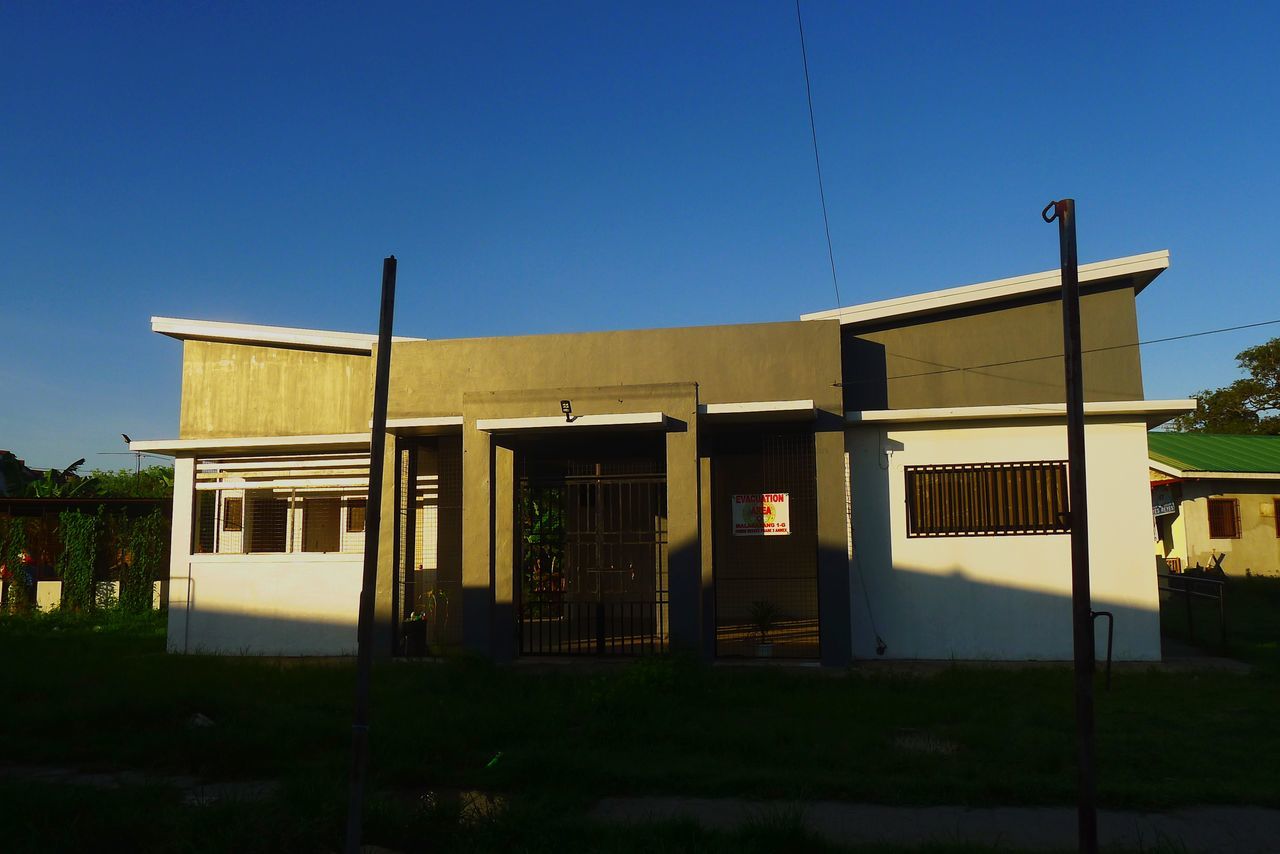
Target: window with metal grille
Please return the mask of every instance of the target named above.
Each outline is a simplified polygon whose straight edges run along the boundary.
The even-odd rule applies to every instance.
[[[349,533],[356,533],[365,531],[365,524],[367,499],[350,499],[348,503],[346,530]]]
[[[1280,538],[1280,499],[1273,499],[1273,519],[1277,538]]]
[[[229,532],[239,532],[243,530],[243,499],[238,497],[227,497],[224,501],[224,506],[222,530]]]
[[[1228,539],[1240,538],[1240,528],[1239,505],[1238,499],[1212,498],[1207,501],[1209,528],[1209,538]]]
[[[905,468],[908,537],[986,536],[1063,533],[1069,531],[1068,511],[1067,468],[1065,461],[911,466]]]
[[[363,551],[369,460],[368,454],[335,453],[331,454],[252,456],[198,459],[196,463],[193,552],[215,554],[278,553],[357,553]]]

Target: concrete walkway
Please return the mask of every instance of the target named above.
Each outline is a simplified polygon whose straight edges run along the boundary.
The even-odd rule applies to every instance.
[[[910,845],[937,843],[990,845],[1017,851],[1074,851],[1076,847],[1076,815],[1073,807],[998,807],[992,808],[883,806],[824,801],[802,804],[721,799],[652,797],[648,798],[607,798],[593,808],[592,817],[607,822],[632,822],[668,819],[691,819],[708,828],[726,830],[773,816],[798,813],[805,827],[832,842],[849,845],[885,844]],[[1166,812],[1099,811],[1099,845],[1106,851],[1167,851],[1206,854],[1272,854],[1280,850],[1280,809],[1211,806],[1179,809]]]

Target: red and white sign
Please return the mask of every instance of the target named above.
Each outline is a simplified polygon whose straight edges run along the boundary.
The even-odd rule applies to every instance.
[[[739,494],[733,496],[733,532],[735,536],[774,536],[790,534],[789,513],[789,493],[765,493],[763,494]]]

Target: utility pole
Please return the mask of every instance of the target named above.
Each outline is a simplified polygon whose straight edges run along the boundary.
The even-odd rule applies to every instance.
[[[1098,847],[1096,804],[1094,685],[1095,662],[1093,616],[1091,605],[1087,501],[1084,405],[1075,204],[1074,199],[1064,199],[1048,204],[1041,213],[1046,222],[1058,221],[1060,246],[1068,459],[1068,476],[1076,723],[1077,734],[1078,808],[1078,847],[1081,854],[1096,854]]]
[[[378,558],[384,458],[397,260],[393,255],[384,260],[375,377],[370,449],[369,484],[366,508],[365,544],[362,587],[359,601],[356,691],[352,731],[352,746],[345,851],[349,854],[358,854],[361,844],[363,803],[368,763],[369,727],[369,697],[372,660],[372,635]]]

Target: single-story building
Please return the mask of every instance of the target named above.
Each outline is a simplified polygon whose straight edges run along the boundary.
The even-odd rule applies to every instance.
[[[1269,436],[1152,432],[1148,438],[1150,475],[1156,554],[1175,572],[1198,566],[1206,568],[1218,567],[1227,575],[1280,575],[1280,436]]]
[[[131,449],[176,455],[168,647],[175,652],[334,654],[353,650],[370,464],[384,471],[374,639],[379,655],[413,655],[458,646],[504,661],[520,656],[637,654],[680,647],[711,658],[770,655],[842,665],[857,657],[1068,660],[1072,655],[1060,278],[1057,270],[815,313],[791,322],[450,340],[395,339],[392,348],[387,451],[380,460],[369,460],[374,335],[154,317],[152,329],[184,342],[180,426],[176,439],[132,442]],[[1148,543],[1147,430],[1194,406],[1191,401],[1144,400],[1135,299],[1169,264],[1163,250],[1080,267],[1094,602],[1115,613],[1116,656],[1127,659],[1159,659],[1158,598]]]

